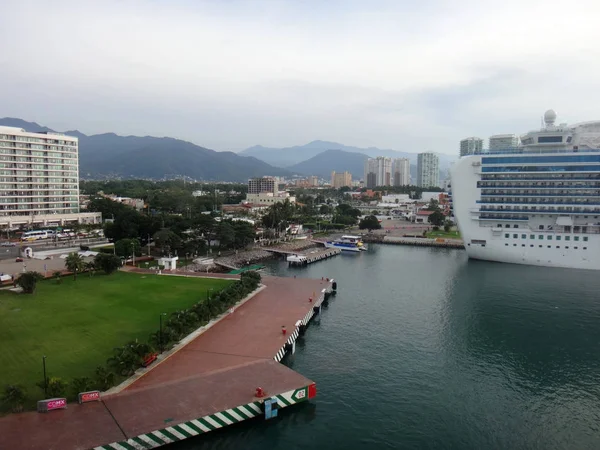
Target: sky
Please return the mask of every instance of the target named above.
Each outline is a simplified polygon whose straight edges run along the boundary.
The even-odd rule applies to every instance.
[[[544,111],[553,107],[562,123],[600,119],[600,1],[471,0],[369,1],[344,0],[295,1],[187,0],[3,0],[0,9],[0,117],[17,117],[63,131],[77,129],[86,134],[109,132],[125,135],[173,136],[213,149],[237,151],[258,144],[271,148],[299,145],[318,139],[363,147],[371,146],[412,152],[431,151],[457,155],[460,138],[508,133],[521,134],[538,127]]]

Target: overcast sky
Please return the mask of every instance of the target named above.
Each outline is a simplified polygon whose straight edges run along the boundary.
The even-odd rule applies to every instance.
[[[119,134],[174,136],[217,150],[239,150],[256,144],[279,147],[303,144],[315,139],[330,140],[350,145],[458,154],[458,139],[474,135],[486,138],[491,134],[522,133],[539,126],[544,110],[555,108],[560,123],[600,119],[600,0],[543,1],[522,0],[316,1],[158,0],[46,1],[2,0],[0,10],[0,116],[18,117],[61,130],[76,128],[87,134],[113,131]]]

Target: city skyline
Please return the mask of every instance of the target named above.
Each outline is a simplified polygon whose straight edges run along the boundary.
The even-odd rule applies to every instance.
[[[229,2],[176,0],[167,4],[145,0],[93,2],[58,1],[54,2],[8,0],[3,6],[0,34],[11,45],[6,48],[1,95],[0,116],[17,117],[44,124],[56,130],[78,129],[86,134],[113,132],[122,135],[173,136],[211,149],[239,151],[257,144],[269,147],[285,147],[320,139],[362,147],[388,148],[416,153],[424,147],[443,154],[456,155],[456,142],[465,137],[510,133],[521,134],[537,127],[539,110],[553,108],[570,124],[595,117],[595,82],[600,64],[589,58],[589,46],[600,34],[592,21],[600,7],[594,2],[582,0],[566,11],[559,2],[508,1],[496,6],[468,0],[457,5],[435,0],[410,6],[384,0],[369,5],[358,2]],[[516,17],[539,17],[545,17],[507,36],[504,25]],[[555,33],[565,22],[578,24],[577,33]],[[570,65],[556,63],[556,54],[569,54]],[[586,62],[586,71],[571,70],[573,65]],[[368,70],[353,70],[358,60]],[[28,33],[21,33],[21,23],[28,23]],[[40,42],[44,42],[44,52],[38,52]]]

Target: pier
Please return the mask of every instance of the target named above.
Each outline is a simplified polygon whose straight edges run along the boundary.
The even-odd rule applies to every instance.
[[[397,237],[377,235],[363,236],[363,242],[385,244],[402,245],[445,248],[464,249],[464,244],[462,240],[456,239],[447,239],[439,238],[435,239],[418,237]]]
[[[276,254],[285,256],[289,266],[303,266],[341,254],[341,250],[336,248],[314,248],[313,250],[306,252],[291,251],[274,248],[266,248],[265,250]]]
[[[323,279],[319,280],[265,277],[260,291],[196,332],[194,337],[186,338],[172,351],[159,357],[159,361],[146,369],[142,369],[127,382],[101,396],[99,401],[85,404],[69,404],[67,408],[46,413],[30,412],[0,417],[0,431],[3,446],[12,450],[139,449],[154,448],[202,434],[256,417],[269,418],[270,411],[287,407],[314,397],[316,393],[315,382],[278,363],[286,354],[294,353],[296,341],[304,332],[312,317],[320,312],[322,304],[338,287],[334,280]],[[197,273],[188,273],[182,276],[203,276]]]

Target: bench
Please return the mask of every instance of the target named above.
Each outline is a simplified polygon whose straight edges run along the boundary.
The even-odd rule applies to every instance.
[[[151,353],[146,356],[143,361],[142,364],[143,367],[147,367],[154,362],[157,358],[157,354],[155,353]]]

